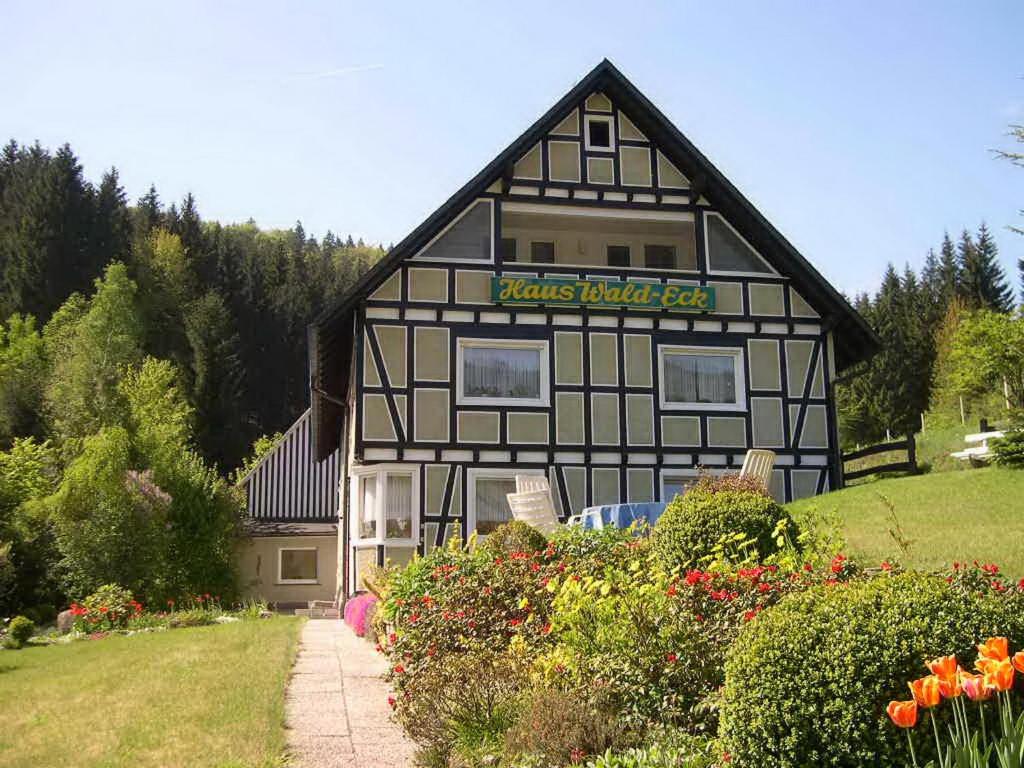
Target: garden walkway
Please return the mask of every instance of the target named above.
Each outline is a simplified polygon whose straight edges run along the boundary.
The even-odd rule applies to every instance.
[[[404,736],[400,728],[390,721],[389,688],[381,676],[388,669],[384,658],[375,652],[371,644],[355,635],[342,621],[335,619],[311,619],[306,622],[301,635],[298,654],[286,694],[286,724],[290,764],[300,768],[406,768],[411,765],[413,746]]]

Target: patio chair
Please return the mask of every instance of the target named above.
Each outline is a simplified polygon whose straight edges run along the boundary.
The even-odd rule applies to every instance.
[[[776,454],[772,450],[752,449],[747,451],[740,473],[740,477],[747,478],[754,478],[761,482],[767,490],[776,458]]]
[[[550,489],[545,490],[531,490],[507,494],[507,499],[513,518],[529,525],[546,535],[551,535],[561,528],[552,500]]]

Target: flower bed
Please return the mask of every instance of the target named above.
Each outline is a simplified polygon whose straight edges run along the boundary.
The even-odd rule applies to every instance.
[[[851,760],[895,760],[885,706],[909,669],[946,642],[959,646],[983,632],[1001,631],[1024,640],[1024,586],[1004,581],[994,566],[958,566],[943,578],[904,572],[892,561],[867,570],[831,549],[836,537],[812,527],[796,532],[787,518],[775,526],[771,547],[763,541],[765,527],[701,543],[703,557],[688,559],[670,533],[667,548],[625,531],[568,529],[546,542],[519,529],[491,536],[485,546],[451,544],[386,575],[376,621],[380,651],[389,657],[394,717],[420,747],[418,763],[431,767],[496,765],[523,768],[589,763],[600,768],[678,766],[851,765]],[[748,489],[707,492],[754,507]],[[711,508],[719,525],[729,512],[704,500],[701,510]],[[907,722],[910,704],[894,704],[893,713]],[[837,746],[820,746],[826,732]]]

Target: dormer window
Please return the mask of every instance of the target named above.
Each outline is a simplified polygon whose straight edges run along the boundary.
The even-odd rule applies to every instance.
[[[592,151],[610,152],[614,151],[614,138],[612,117],[600,115],[585,115],[585,149]]]

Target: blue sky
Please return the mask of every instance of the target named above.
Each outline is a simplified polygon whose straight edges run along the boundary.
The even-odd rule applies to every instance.
[[[6,33],[0,52],[0,137],[53,146],[70,141],[91,179],[116,164],[132,200],[154,182],[166,202],[193,191],[204,217],[288,227],[300,219],[309,233],[349,233],[386,244],[396,242],[501,150],[606,55],[649,96],[836,286],[848,292],[874,288],[887,261],[918,265],[943,234],[988,221],[1014,282],[1024,239],[1006,231],[1024,205],[1024,172],[992,158],[991,148],[1008,146],[1007,123],[1024,121],[1024,3],[855,2],[583,3],[352,3],[348,2],[7,3],[3,13]]]

